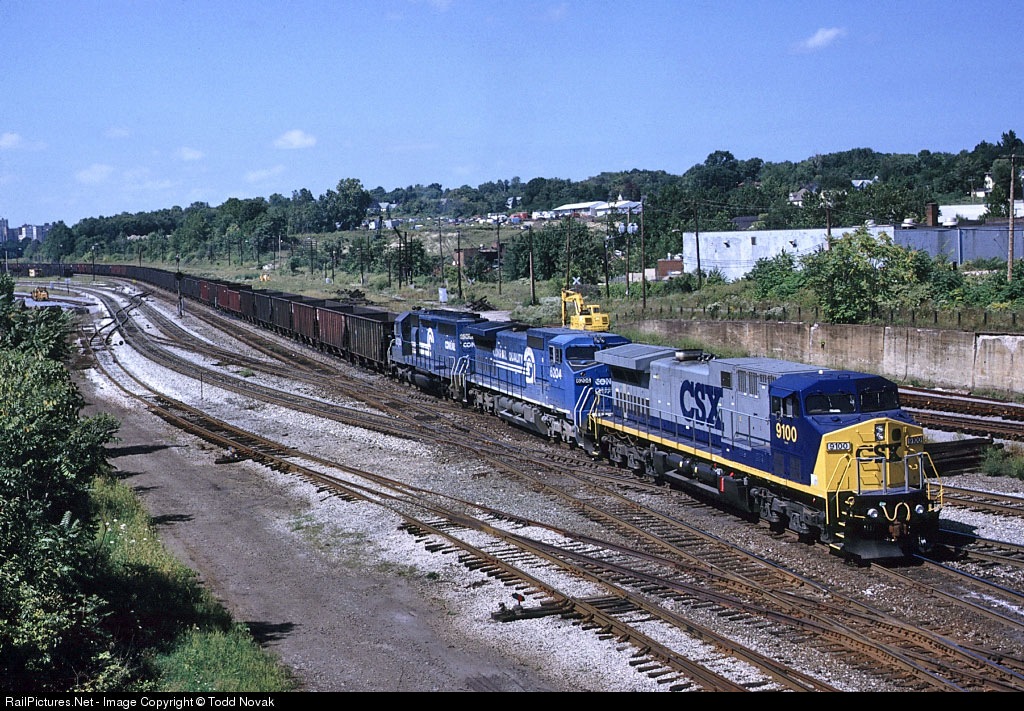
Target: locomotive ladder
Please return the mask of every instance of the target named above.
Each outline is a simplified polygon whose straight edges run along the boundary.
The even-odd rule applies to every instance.
[[[458,394],[462,401],[466,401],[467,397],[467,387],[466,383],[469,366],[469,360],[468,356],[462,356],[457,361],[451,371],[451,379],[453,391]]]

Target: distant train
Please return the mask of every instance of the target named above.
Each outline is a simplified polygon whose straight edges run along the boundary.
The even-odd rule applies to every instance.
[[[144,267],[95,264],[95,274],[139,281],[215,308],[349,361],[490,414],[541,436],[575,445],[650,479],[678,486],[780,531],[790,529],[808,541],[820,540],[838,554],[857,560],[899,559],[932,549],[937,537],[943,490],[936,470],[924,447],[923,429],[900,407],[897,385],[879,376],[763,358],[712,358],[702,352],[637,343],[613,333],[558,327],[530,327],[511,321],[490,321],[475,313],[446,309],[416,309],[402,314]],[[93,274],[94,264],[77,264],[75,273]]]

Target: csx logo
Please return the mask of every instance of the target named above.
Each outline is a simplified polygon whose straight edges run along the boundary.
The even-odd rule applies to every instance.
[[[889,462],[899,462],[901,458],[900,449],[900,444],[896,443],[890,444],[879,444],[858,448],[856,455],[858,457],[872,457],[883,458]]]
[[[722,429],[723,425],[719,411],[719,404],[723,394],[722,388],[687,380],[682,383],[680,390],[680,396],[681,412],[684,417],[708,424],[711,429]]]

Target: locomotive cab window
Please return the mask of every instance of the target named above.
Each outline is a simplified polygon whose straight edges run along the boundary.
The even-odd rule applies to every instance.
[[[883,411],[897,409],[900,407],[898,395],[898,390],[894,388],[886,388],[877,390],[867,390],[861,393],[860,398],[861,411],[866,413]]]
[[[594,354],[596,349],[592,346],[570,346],[565,349],[565,358],[572,365],[580,365],[592,363],[594,360]]]
[[[805,402],[807,415],[834,414],[848,414],[856,412],[856,402],[854,396],[849,393],[815,393],[807,396]]]
[[[800,406],[798,397],[793,393],[784,397],[777,396],[773,396],[771,402],[772,413],[779,417],[794,418],[800,416]]]
[[[561,349],[553,346],[548,348],[549,362],[552,365],[561,363],[563,354]]]

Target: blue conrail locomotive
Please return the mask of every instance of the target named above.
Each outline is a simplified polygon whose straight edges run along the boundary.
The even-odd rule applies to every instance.
[[[608,368],[593,358],[599,349],[629,343],[628,339],[618,335],[555,327],[530,328],[511,321],[491,321],[473,313],[439,309],[406,311],[396,318],[394,338],[390,350],[391,367],[397,377],[426,391],[452,398],[528,430],[553,439],[582,444],[590,412],[600,393],[611,389]]]
[[[809,539],[817,538],[845,556],[864,560],[896,558],[931,549],[937,533],[942,494],[936,470],[924,449],[923,430],[900,406],[896,384],[878,376],[765,358],[706,359],[702,353],[634,343],[596,352],[596,360],[610,367],[612,392],[602,394],[592,412],[588,438],[603,456],[643,474],[716,498],[735,510],[763,519],[779,531],[788,528]]]

